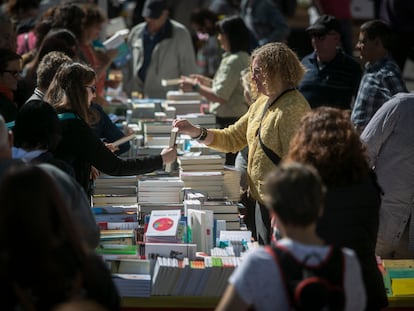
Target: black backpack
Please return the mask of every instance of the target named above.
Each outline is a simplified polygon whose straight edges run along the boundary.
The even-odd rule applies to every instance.
[[[301,263],[288,251],[281,246],[274,245],[265,247],[272,256],[280,269],[285,288],[288,294],[291,307],[295,310],[300,311],[305,310],[309,311],[324,310],[333,310],[335,311],[344,310],[345,304],[345,296],[343,284],[344,266],[344,260],[342,250],[336,247],[331,247],[330,253],[325,260],[316,266],[306,264],[307,260],[314,255],[308,255]]]

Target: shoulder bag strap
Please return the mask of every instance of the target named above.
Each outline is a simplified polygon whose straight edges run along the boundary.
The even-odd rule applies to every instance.
[[[266,105],[262,113],[261,119],[259,127],[257,131],[257,135],[262,149],[268,158],[276,165],[278,165],[281,159],[276,153],[265,145],[262,140],[260,135],[262,122],[263,118],[267,112],[269,108],[279,100],[282,96],[291,91],[295,90],[295,88],[291,88],[291,89],[284,90],[277,98],[270,103],[266,104]]]

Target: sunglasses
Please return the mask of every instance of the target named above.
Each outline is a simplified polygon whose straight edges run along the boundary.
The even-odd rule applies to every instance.
[[[96,93],[96,86],[94,85],[92,86],[84,86],[89,89],[90,89],[92,93]]]
[[[11,74],[11,75],[17,79],[18,78],[21,76],[21,71],[9,70],[5,70],[2,72],[6,72]]]

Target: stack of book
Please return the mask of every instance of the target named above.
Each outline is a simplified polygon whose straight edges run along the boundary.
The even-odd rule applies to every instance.
[[[95,181],[95,185],[94,194],[92,198],[92,204],[95,206],[128,205],[137,203],[137,176],[112,176],[101,174]]]
[[[185,186],[202,192],[206,192],[209,198],[223,198],[224,196],[223,186],[224,182],[224,165],[225,159],[218,155],[197,155],[185,156],[178,157],[177,161],[179,165],[180,177],[183,181]]]
[[[128,258],[113,259],[106,257],[103,258],[112,273],[112,278],[116,287],[121,297],[149,297],[151,293],[151,287],[150,260],[144,260]]]
[[[171,121],[160,122],[162,121],[154,122],[147,121],[143,123],[143,128],[145,144],[147,147],[160,146],[164,147],[168,146],[172,125]]]
[[[164,203],[168,204],[173,203],[181,203],[180,193],[185,184],[179,177],[146,177],[140,179],[138,183],[138,204],[155,203]]]
[[[225,166],[224,171],[224,189],[223,187],[225,197],[229,200],[237,202],[240,201],[240,190],[241,192],[240,184],[241,174],[238,170],[231,166]]]
[[[137,203],[132,205],[125,205],[103,206],[96,206],[92,207],[92,211],[95,217],[96,222],[102,230],[129,230],[134,229],[138,227],[138,207]]]
[[[202,103],[204,98],[200,94],[196,92],[192,92],[172,91],[167,91],[167,99],[164,103],[164,109],[167,107],[174,107],[176,110],[176,115],[180,115],[190,113],[200,113],[201,111]]]
[[[175,296],[201,296],[218,297],[222,295],[227,285],[227,280],[235,268],[240,264],[240,258],[234,257],[207,257],[197,260],[188,260],[186,257],[183,261],[172,258],[168,258],[158,257],[155,264],[152,282],[152,295]]]
[[[405,296],[414,295],[414,260],[410,259],[397,259],[395,260],[383,260],[380,263],[380,269],[383,275],[384,283],[388,296]]]
[[[215,128],[216,126],[216,117],[214,114],[194,113],[189,113],[187,114],[178,115],[177,114],[176,119],[183,119],[187,120],[193,124],[196,125],[202,126],[208,128]]]

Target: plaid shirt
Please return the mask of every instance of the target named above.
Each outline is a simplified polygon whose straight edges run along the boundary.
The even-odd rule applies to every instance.
[[[385,102],[398,92],[408,92],[402,77],[400,69],[393,59],[388,56],[372,64],[368,63],[366,65],[365,71],[360,84],[357,97],[355,101],[351,116],[351,120],[356,127],[361,130],[366,126],[375,113],[383,104]]]

